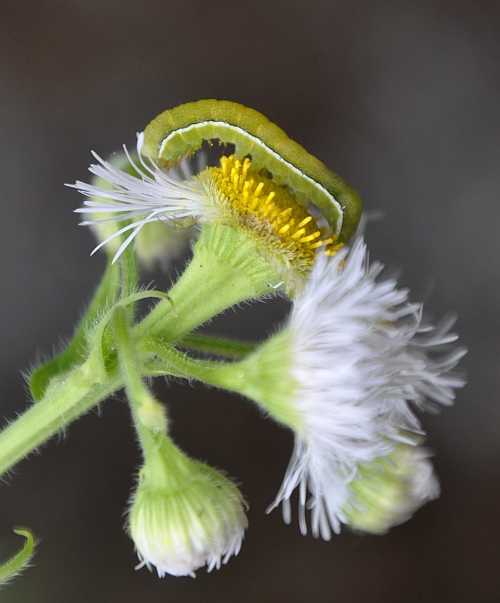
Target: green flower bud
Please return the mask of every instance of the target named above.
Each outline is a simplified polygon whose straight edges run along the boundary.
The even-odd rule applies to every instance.
[[[407,445],[398,445],[388,457],[378,459],[360,467],[357,476],[350,484],[350,499],[344,510],[347,523],[354,529],[376,534],[383,534],[392,527],[408,520],[418,508],[427,502],[439,496],[439,484],[429,460],[429,454],[424,448]]]
[[[193,229],[185,226],[170,225],[162,222],[152,222],[145,225],[138,234],[135,241],[135,248],[138,258],[142,265],[151,270],[157,263],[163,269],[168,268],[168,265],[186,249],[190,240],[194,234]]]
[[[148,458],[140,474],[137,489],[133,496],[129,513],[129,531],[141,562],[139,566],[155,567],[159,577],[169,574],[176,576],[194,575],[195,571],[206,564],[208,571],[219,567],[239,552],[247,524],[244,508],[245,504],[239,490],[233,482],[215,469],[201,462],[189,458],[169,442],[157,455]]]

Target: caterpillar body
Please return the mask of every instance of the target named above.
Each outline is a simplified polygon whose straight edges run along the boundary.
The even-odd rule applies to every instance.
[[[288,187],[300,203],[306,204],[311,203],[316,206],[340,241],[348,241],[356,229],[362,210],[362,203],[357,193],[338,176],[296,142],[290,139],[284,131],[259,112],[235,102],[212,99],[186,103],[163,112],[150,122],[144,132],[142,153],[160,165],[170,165],[197,151],[205,141],[218,140],[223,144],[233,144],[237,156],[250,156],[255,167],[268,171],[276,183]]]

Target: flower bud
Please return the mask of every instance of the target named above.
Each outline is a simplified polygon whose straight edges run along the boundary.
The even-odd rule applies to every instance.
[[[135,241],[135,250],[139,260],[144,267],[148,269],[153,269],[157,263],[163,269],[167,269],[169,264],[173,261],[187,249],[189,242],[194,235],[192,228],[166,224],[161,222],[150,222],[144,226],[138,234]]]
[[[347,522],[354,529],[376,534],[383,534],[392,527],[408,520],[418,508],[427,502],[439,496],[439,484],[435,476],[428,452],[423,448],[400,444],[389,456],[374,461],[359,468],[357,477],[350,484],[351,497],[344,510]]]
[[[167,458],[153,461],[148,459],[140,474],[137,490],[133,496],[129,514],[129,532],[134,542],[142,566],[155,567],[159,577],[169,574],[176,576],[194,576],[195,571],[206,564],[208,571],[219,567],[239,552],[247,524],[242,496],[235,484],[218,471],[205,464],[187,457],[179,450],[172,447]]]

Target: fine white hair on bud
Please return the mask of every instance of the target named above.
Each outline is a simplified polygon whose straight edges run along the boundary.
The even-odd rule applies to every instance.
[[[239,553],[247,524],[244,501],[237,486],[221,473],[205,464],[186,457],[175,464],[169,464],[169,469],[174,471],[162,485],[146,471],[141,472],[137,489],[132,497],[128,520],[128,529],[141,562],[137,567],[155,568],[159,578],[169,574],[175,576],[195,576],[195,571],[206,565],[208,571],[218,568]]]
[[[398,289],[395,279],[380,278],[383,267],[380,263],[369,264],[365,242],[357,240],[350,250],[344,249],[332,258],[319,256],[304,290],[295,300],[287,329],[291,361],[290,378],[295,383],[291,406],[300,418],[299,427],[294,426],[296,434],[293,453],[280,490],[270,510],[282,503],[285,522],[291,520],[290,498],[295,488],[299,489],[299,527],[304,535],[308,530],[306,515],[309,510],[312,534],[329,540],[332,530],[339,533],[341,524],[347,521],[344,508],[349,499],[351,482],[356,478],[360,466],[390,454],[397,442],[415,443],[407,434],[423,434],[419,422],[413,412],[413,407],[425,408],[432,404],[452,404],[455,389],[464,385],[464,379],[452,371],[466,351],[453,345],[458,337],[449,331],[454,321],[447,320],[435,327],[422,323],[422,305],[408,302],[408,290]]]

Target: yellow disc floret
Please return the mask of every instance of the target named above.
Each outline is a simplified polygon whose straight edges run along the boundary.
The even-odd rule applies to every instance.
[[[253,169],[251,160],[247,158],[241,160],[232,155],[220,157],[220,167],[209,167],[201,176],[211,200],[215,202],[225,218],[248,231],[249,235],[259,237],[273,255],[277,253],[280,260],[285,262],[287,266],[301,273],[305,273],[312,267],[317,249],[323,247],[326,253],[332,255],[341,247],[336,241],[336,237],[330,235],[318,226],[316,219],[303,205],[299,204],[287,188],[275,184],[272,179]]]

